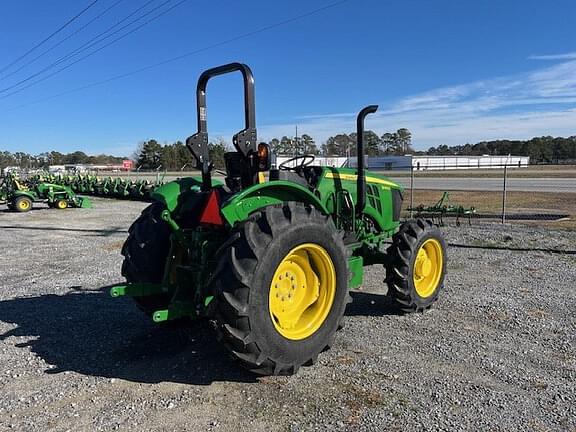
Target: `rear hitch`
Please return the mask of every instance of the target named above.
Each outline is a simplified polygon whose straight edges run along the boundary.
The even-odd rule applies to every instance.
[[[113,286],[110,290],[110,295],[115,298],[123,296],[140,297],[164,293],[169,290],[161,285],[163,284],[143,283],[133,283],[131,284],[126,284]]]

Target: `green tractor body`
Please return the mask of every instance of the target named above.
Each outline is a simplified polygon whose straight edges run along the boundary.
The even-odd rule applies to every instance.
[[[26,212],[32,209],[34,202],[42,202],[47,203],[50,207],[60,209],[65,209],[69,207],[84,208],[91,208],[91,203],[87,198],[78,196],[73,191],[70,187],[57,184],[40,181],[23,182],[12,175],[4,179],[2,197],[7,202],[10,209],[20,212]]]
[[[365,116],[376,111],[376,106],[365,107],[357,118],[358,156],[357,169],[313,166],[314,156],[298,156],[270,170],[270,154],[266,144],[257,145],[254,109],[254,84],[251,71],[246,65],[235,63],[207,70],[200,77],[197,90],[198,132],[186,141],[203,176],[182,178],[159,187],[151,195],[153,202],[132,225],[122,251],[125,259],[121,270],[128,283],[111,288],[112,297],[131,296],[139,307],[156,322],[185,318],[208,318],[215,322],[218,335],[234,357],[250,370],[262,374],[293,374],[300,366],[314,363],[319,353],[331,345],[337,330],[341,327],[346,304],[350,302],[349,289],[362,285],[364,266],[376,264],[386,266],[388,293],[404,311],[423,311],[434,303],[443,285],[446,261],[444,240],[436,227],[424,220],[412,220],[401,224],[402,187],[387,178],[364,170],[363,131]],[[237,151],[226,154],[226,183],[212,179],[208,148],[205,96],[207,82],[211,77],[240,70],[244,79],[245,113],[246,127],[232,139]],[[263,172],[269,172],[266,182]]]

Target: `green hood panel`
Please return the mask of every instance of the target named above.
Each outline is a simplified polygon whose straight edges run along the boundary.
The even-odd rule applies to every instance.
[[[357,170],[352,168],[334,168],[326,167],[324,177],[327,179],[333,179],[336,181],[352,182],[357,183]],[[368,171],[365,172],[366,183],[378,185],[382,187],[403,190],[403,187],[399,184],[382,175]]]

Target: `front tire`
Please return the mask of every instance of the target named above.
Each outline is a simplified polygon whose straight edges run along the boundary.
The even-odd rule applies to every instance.
[[[337,330],[342,327],[345,308],[351,299],[348,292],[347,250],[330,217],[323,215],[313,208],[300,205],[287,204],[282,206],[272,206],[251,216],[250,219],[234,228],[229,241],[221,248],[213,285],[217,298],[216,315],[217,329],[226,347],[247,369],[262,375],[289,375],[297,372],[300,366],[314,364],[319,353],[329,348],[333,342]]]
[[[430,308],[437,300],[443,287],[446,267],[446,244],[442,234],[438,228],[428,220],[418,219],[405,222],[393,237],[393,241],[387,252],[390,259],[386,269],[387,276],[388,294],[404,312],[423,311]]]
[[[68,204],[67,200],[61,199],[59,199],[54,202],[54,208],[61,210],[68,208]]]

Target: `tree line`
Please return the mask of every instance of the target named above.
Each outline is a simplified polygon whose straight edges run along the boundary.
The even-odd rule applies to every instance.
[[[436,147],[431,147],[425,152],[421,154],[446,156],[444,155],[508,155],[529,156],[531,163],[557,163],[563,161],[576,161],[576,136],[571,136],[567,138],[561,137],[543,136],[541,137],[535,137],[528,140],[502,140],[484,141],[474,144],[455,145],[455,146],[440,145]]]
[[[343,133],[328,138],[319,148],[312,136],[305,134],[299,136],[276,138],[271,139],[268,143],[275,154],[284,155],[320,154],[334,156],[356,156],[356,133],[347,134]],[[188,169],[194,166],[194,161],[192,155],[183,142],[167,143],[162,144],[153,138],[140,143],[134,155],[137,169],[148,170],[164,170],[173,171]],[[400,129],[395,133],[386,133],[381,137],[371,130],[365,132],[365,143],[367,155],[403,154],[412,151],[411,144],[411,133],[406,129]],[[209,149],[210,159],[216,169],[224,169],[224,155],[227,151],[231,151],[231,147],[223,138],[219,138],[209,143]]]
[[[424,151],[415,151],[411,144],[412,133],[404,127],[394,132],[387,132],[380,136],[372,130],[365,131],[364,139],[366,155],[372,156],[401,155],[405,154],[439,156],[456,155],[465,156],[494,155],[504,155],[529,156],[532,163],[556,163],[569,161],[576,162],[576,136],[571,136],[567,138],[547,136],[535,137],[528,140],[500,140],[484,141],[473,144],[468,144],[450,146],[442,144]],[[318,148],[313,138],[305,134],[298,138],[285,136],[280,139],[275,138],[268,142],[275,153],[281,155],[295,155],[307,153],[329,156],[356,156],[356,133],[341,133],[330,137]]]
[[[195,163],[191,153],[184,143],[180,141],[170,144],[160,144],[155,138],[139,143],[137,150],[134,155],[137,169],[150,170],[160,170],[177,171],[194,167]],[[224,169],[224,154],[230,149],[223,139],[219,138],[215,141],[209,143],[209,150],[210,160],[216,169]]]
[[[268,142],[273,152],[278,155],[321,154],[327,156],[356,156],[357,152],[357,135],[355,132],[350,134],[340,133],[330,137],[318,147],[314,139],[310,136],[306,134],[295,137],[284,136],[280,139],[274,138]],[[413,152],[411,145],[411,132],[405,128],[401,128],[394,132],[387,132],[380,136],[375,132],[371,130],[365,131],[364,136],[365,153],[370,156],[389,155],[400,155]]]
[[[94,164],[98,165],[117,164],[121,164],[126,157],[120,157],[102,154],[100,155],[88,155],[81,151],[77,151],[65,154],[56,151],[46,152],[35,155],[23,152],[18,152],[0,151],[0,168],[4,168],[9,166],[13,166],[30,169],[46,169],[51,165],[59,165]]]
[[[502,140],[484,141],[474,144],[467,144],[451,146],[443,145],[432,147],[425,151],[413,151],[411,144],[411,132],[407,129],[403,128],[391,133],[385,133],[380,136],[371,130],[365,132],[365,151],[370,156],[411,154],[420,155],[460,155],[464,156],[485,155],[508,155],[529,156],[532,163],[554,163],[569,161],[576,162],[576,135],[567,138],[549,136],[535,137],[528,140]],[[328,156],[356,156],[356,146],[357,138],[355,133],[348,134],[342,133],[330,137],[319,146],[310,135],[304,134],[298,137],[290,137],[274,138],[269,141],[272,151],[279,155],[321,154]],[[23,152],[0,151],[0,168],[11,166],[32,169],[46,169],[49,165],[82,164],[119,164],[127,158],[101,154],[94,156],[78,151],[64,154],[56,151],[46,152],[35,155]],[[137,169],[152,170],[173,170],[189,169],[194,163],[191,153],[181,141],[170,144],[160,144],[157,140],[151,139],[140,143],[136,152],[133,156]],[[230,147],[222,138],[209,143],[210,159],[217,169],[224,169],[224,153],[230,151]]]

